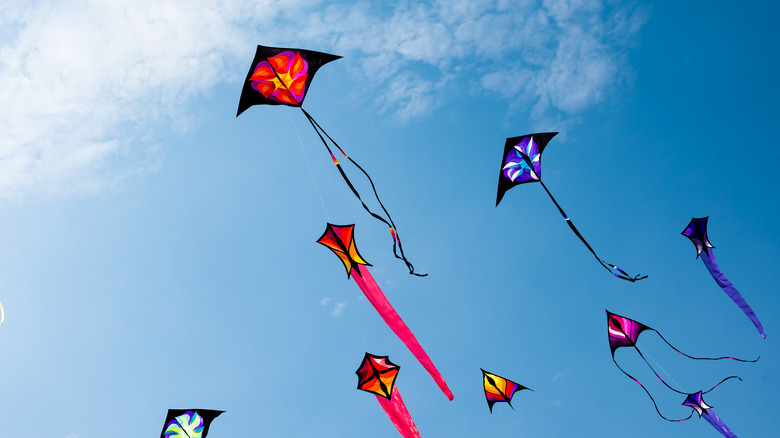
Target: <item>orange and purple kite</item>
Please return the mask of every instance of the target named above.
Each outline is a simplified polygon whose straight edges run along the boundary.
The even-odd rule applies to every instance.
[[[353,278],[367,298],[391,329],[401,340],[429,373],[448,399],[452,400],[454,396],[441,375],[414,335],[389,302],[365,266],[372,266],[362,258],[356,247],[354,239],[354,225],[335,225],[328,223],[325,232],[317,241],[331,250],[339,257],[347,272],[348,278]]]
[[[377,356],[366,352],[363,360],[356,373],[358,377],[358,389],[375,394],[378,401],[387,415],[404,438],[420,438],[420,435],[395,384],[400,367],[389,360],[388,356]]]
[[[708,217],[692,218],[688,225],[681,234],[689,238],[696,248],[697,252],[697,259],[700,256],[711,275],[718,285],[746,315],[753,323],[762,338],[766,338],[762,325],[752,309],[736,288],[725,276],[718,266],[716,262],[713,249],[715,248],[708,239],[707,232],[707,227]]]
[[[511,403],[512,398],[517,391],[524,390],[533,390],[510,380],[488,372],[481,368],[483,375],[483,386],[487,402],[491,413],[493,404],[497,402],[506,402],[514,411],[514,408]]]
[[[395,257],[403,261],[412,275],[423,276],[428,275],[416,273],[412,264],[405,256],[396,225],[380,199],[370,175],[340,147],[322,127],[302,106],[310,85],[317,70],[325,64],[341,58],[340,56],[309,50],[270,47],[258,45],[256,53],[244,82],[236,117],[252,106],[257,105],[282,105],[300,108],[324,145],[343,179],[368,213],[373,217],[388,226],[393,242],[393,252]],[[328,141],[367,178],[371,186],[373,193],[383,212],[385,217],[373,211],[366,205],[358,191],[350,180],[330,147]]]

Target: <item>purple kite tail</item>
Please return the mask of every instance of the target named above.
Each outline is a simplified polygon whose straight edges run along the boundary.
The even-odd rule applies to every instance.
[[[358,270],[357,275],[351,275],[365,295],[391,329],[401,340],[429,373],[449,400],[453,400],[454,397],[443,378],[431,360],[414,335],[389,302],[365,266],[359,264],[352,268]]]
[[[702,417],[706,419],[709,423],[725,437],[730,438],[737,438],[737,435],[732,432],[714,412],[711,408],[702,412]]]
[[[722,290],[736,303],[755,325],[762,338],[767,337],[764,333],[762,325],[758,318],[742,296],[729,280],[725,277],[723,273],[719,268],[714,257],[714,252],[711,248],[708,253],[701,253],[701,258],[710,273]]]
[[[422,438],[408,411],[398,389],[394,386],[392,391],[390,400],[380,395],[376,395],[377,399],[385,412],[404,438]]]

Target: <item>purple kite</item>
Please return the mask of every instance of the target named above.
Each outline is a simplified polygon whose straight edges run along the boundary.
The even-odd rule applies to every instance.
[[[708,239],[707,232],[707,225],[708,217],[701,218],[692,218],[690,222],[681,234],[689,238],[697,248],[697,259],[700,255],[703,262],[718,285],[748,317],[752,321],[762,338],[766,338],[762,325],[752,309],[734,286],[725,276],[718,266],[716,262],[713,250],[715,248]]]
[[[735,438],[737,437],[712,410],[712,407],[706,404],[703,399],[703,392],[700,391],[694,394],[688,394],[682,405],[691,407],[696,411],[700,418],[703,417],[717,430],[725,437],[730,438]]]
[[[737,376],[730,376],[725,378],[708,390],[692,394],[671,387],[656,371],[645,358],[643,353],[636,345],[640,334],[646,330],[653,331],[670,347],[679,353],[691,359],[700,360],[716,360],[729,359],[741,362],[756,362],[758,358],[754,360],[745,360],[732,357],[724,357],[712,358],[691,356],[681,351],[668,342],[658,331],[637,321],[606,311],[608,320],[608,338],[613,362],[625,375],[641,386],[651,399],[659,416],[667,421],[674,422],[684,421],[690,418],[693,412],[687,417],[680,419],[669,419],[661,413],[653,397],[644,385],[624,370],[615,360],[615,351],[622,347],[633,347],[658,379],[669,389],[675,392],[689,397],[708,393],[724,382],[733,378],[742,379]],[[710,417],[706,417],[710,422]]]
[[[638,275],[632,277],[616,265],[607,262],[600,258],[578,230],[548,189],[541,178],[541,156],[547,144],[558,132],[536,133],[507,139],[502,157],[499,179],[496,206],[500,203],[506,192],[517,185],[535,182],[539,182],[553,202],[570,228],[603,267],[618,278],[632,282],[638,281],[647,277]]]

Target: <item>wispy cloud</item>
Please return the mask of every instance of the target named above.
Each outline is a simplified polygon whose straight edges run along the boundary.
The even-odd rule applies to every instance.
[[[347,304],[347,302],[337,302],[333,307],[331,311],[331,316],[338,317],[343,313],[343,311]],[[323,306],[328,306],[332,301],[332,297],[326,297],[319,302]]]
[[[337,317],[341,315],[343,311],[347,304],[346,302],[340,302],[335,305],[335,306],[332,312],[331,311],[332,316]]]
[[[225,1],[197,0],[110,0],[98,1],[64,0],[5,5],[0,14],[0,102],[0,200],[12,200],[31,195],[58,196],[96,192],[111,186],[132,175],[157,168],[160,159],[159,138],[151,134],[161,127],[184,133],[192,122],[187,103],[209,92],[217,84],[236,81],[244,74],[246,49],[258,43],[279,44],[279,35],[296,35],[295,45],[349,55],[355,67],[348,68],[374,90],[369,104],[402,122],[427,115],[456,95],[502,96],[513,111],[526,111],[536,118],[555,116],[570,118],[603,100],[613,86],[625,79],[625,54],[646,18],[646,10],[630,6],[611,8],[596,0],[509,1],[505,0],[452,0],[424,3],[403,0],[392,7],[381,8],[370,2],[328,4],[320,0],[247,0]]]

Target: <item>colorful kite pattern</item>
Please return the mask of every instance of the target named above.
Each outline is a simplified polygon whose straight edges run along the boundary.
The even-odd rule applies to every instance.
[[[491,413],[493,405],[498,402],[506,402],[514,410],[511,404],[512,398],[517,391],[530,389],[510,380],[488,372],[481,368],[483,375],[483,386],[487,402]]]
[[[160,438],[206,438],[211,422],[224,411],[206,410],[199,409],[179,410],[170,409],[168,412]]]
[[[389,418],[404,438],[419,438],[420,434],[409,413],[398,390],[395,386],[395,383],[400,367],[389,360],[388,356],[378,356],[366,352],[363,360],[356,373],[358,377],[358,389],[375,394],[378,401]]]
[[[700,256],[711,275],[718,285],[746,315],[753,323],[762,338],[766,338],[762,325],[752,309],[736,288],[725,276],[718,266],[716,262],[713,249],[715,248],[708,239],[707,232],[707,227],[708,217],[692,218],[687,227],[683,230],[681,234],[689,238],[696,248],[697,252],[697,258]]]

